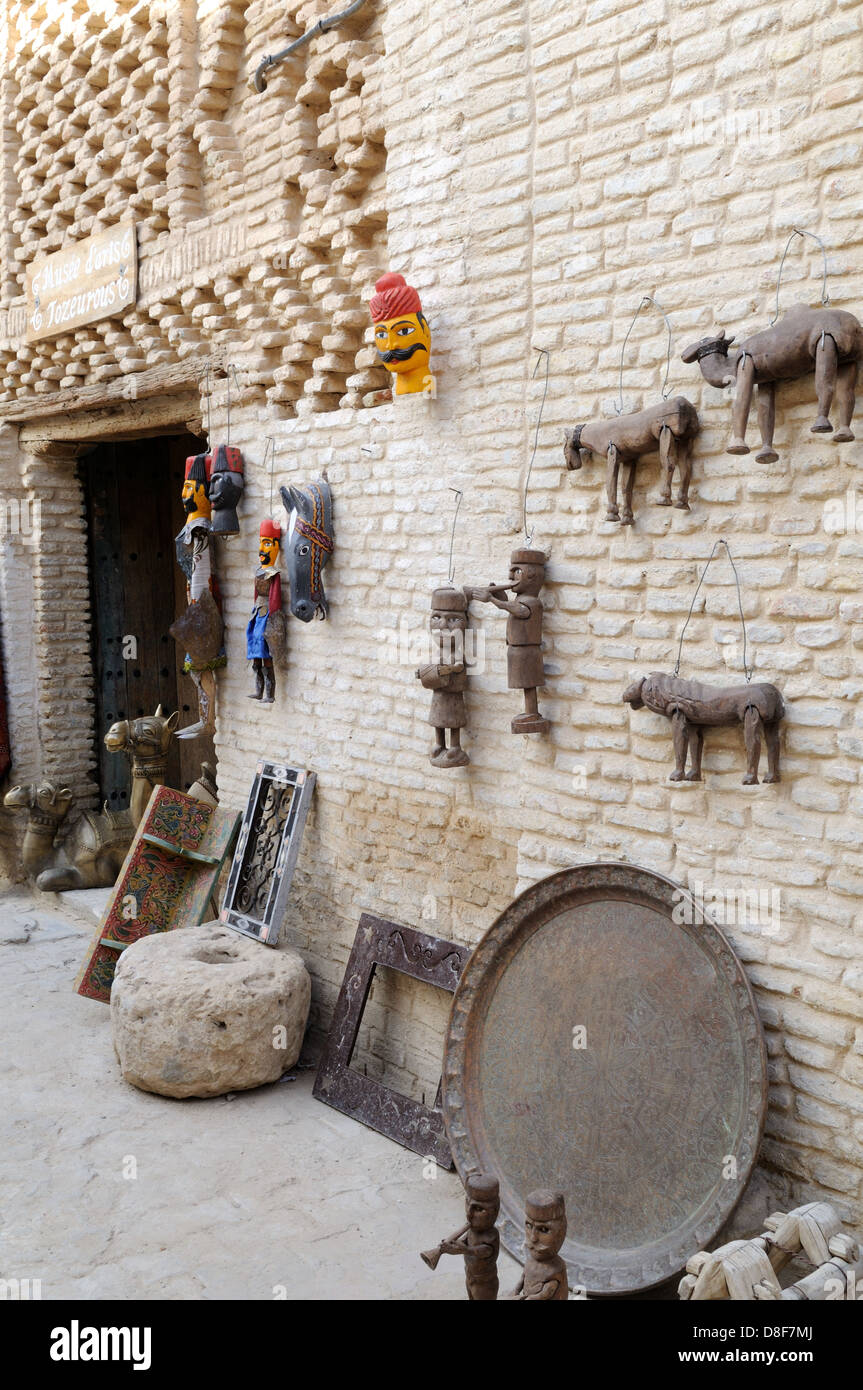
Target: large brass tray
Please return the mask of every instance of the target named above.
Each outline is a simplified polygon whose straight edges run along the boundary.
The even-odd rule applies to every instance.
[[[690,1256],[710,1243],[739,1201],[756,1159],[766,1106],[766,1061],[761,1028],[751,988],[724,933],[704,917],[689,894],[661,875],[622,863],[584,865],[551,876],[524,892],[499,917],[468,960],[455,994],[445,1049],[442,1098],[446,1129],[459,1175],[486,1170],[501,1178],[501,1239],[510,1253],[523,1260],[523,1198],[535,1187],[559,1187],[567,1197],[568,1233],[563,1252],[572,1285],[592,1294],[625,1294],[645,1290],[680,1272]]]

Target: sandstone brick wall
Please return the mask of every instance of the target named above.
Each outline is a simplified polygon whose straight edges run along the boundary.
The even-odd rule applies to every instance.
[[[860,848],[861,774],[861,446],[812,435],[813,378],[779,388],[774,465],[725,454],[731,403],[679,359],[684,346],[718,326],[743,337],[772,316],[779,258],[795,225],[826,242],[833,304],[863,312],[863,180],[860,173],[859,5],[548,0],[473,0],[448,6],[373,0],[355,38],[329,34],[272,76],[264,98],[242,85],[260,57],[287,40],[281,6],[249,4],[240,59],[226,40],[219,81],[194,85],[176,54],[185,34],[234,34],[239,7],[168,9],[164,119],[145,203],[140,305],[123,321],[21,352],[16,264],[53,234],[82,235],[95,224],[50,225],[43,205],[21,213],[30,239],[3,246],[6,293],[0,339],[7,405],[115,369],[123,375],[223,350],[239,369],[230,425],[248,466],[242,537],[220,552],[230,666],[219,677],[218,769],[224,800],[243,805],[256,753],[278,753],[319,773],[286,927],[314,973],[316,1030],[326,1027],[361,909],[474,943],[518,889],[566,865],[606,858],[639,863],[712,895],[767,894],[769,921],[735,920],[725,926],[755,986],[771,1053],[772,1090],[762,1161],[777,1191],[794,1200],[821,1192],[859,1220],[863,1178],[863,859]],[[526,509],[534,543],[550,552],[545,608],[548,738],[514,739],[508,728],[519,699],[506,690],[504,619],[486,608],[476,614],[486,662],[468,690],[470,768],[444,774],[428,765],[428,697],[414,677],[431,588],[447,576],[454,487],[464,492],[453,550],[456,583],[501,579],[522,532],[523,490],[543,388],[548,351],[548,389]],[[787,701],[781,785],[744,788],[741,730],[708,734],[702,785],[671,784],[668,724],[619,700],[632,677],[675,664],[678,637],[704,563],[719,535],[732,545],[757,678],[777,682]],[[602,462],[567,475],[561,454],[563,427],[615,411],[622,340],[643,295],[658,299],[673,326],[670,390],[687,394],[701,413],[689,513],[657,507],[658,458],[639,467],[632,529],[605,523]],[[305,481],[325,467],[335,496],[337,549],[324,577],[332,611],[326,624],[290,624],[290,663],[269,711],[247,701],[244,644],[259,521],[270,501],[266,438],[276,440],[276,483]],[[433,330],[438,399],[376,404],[382,379],[362,338],[364,299],[377,270],[401,269],[419,289]],[[362,1039],[360,1065],[427,1099],[437,1083],[442,1015],[439,1005],[383,978]],[[725,683],[739,678],[743,659],[733,573],[721,554],[707,575],[687,635],[681,672]],[[663,320],[646,308],[631,331],[622,378],[625,410],[658,400],[666,364]],[[819,302],[820,253],[796,238],[785,264],[781,303]],[[226,393],[220,377],[211,400],[214,438],[224,438]],[[332,6],[289,6],[291,35]],[[4,96],[4,189],[8,192],[9,98]],[[26,74],[13,65],[4,81],[26,88]],[[108,189],[122,171],[103,164]]]

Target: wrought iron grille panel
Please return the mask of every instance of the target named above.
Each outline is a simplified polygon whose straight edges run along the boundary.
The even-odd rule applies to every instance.
[[[227,926],[272,946],[277,944],[315,779],[314,773],[261,759],[258,763],[243,819],[220,919]]]

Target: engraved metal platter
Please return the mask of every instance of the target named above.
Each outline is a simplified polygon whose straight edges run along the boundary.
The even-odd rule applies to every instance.
[[[442,1092],[445,1126],[459,1175],[490,1171],[501,1179],[501,1241],[522,1262],[525,1196],[534,1188],[559,1188],[565,1195],[569,1231],[563,1249],[571,1286],[591,1294],[630,1294],[653,1287],[678,1273],[721,1229],[744,1191],[756,1159],[764,1122],[767,1087],[765,1048],[754,996],[732,946],[686,891],[657,873],[616,862],[567,869],[530,887],[503,912],[470,956],[455,993],[445,1048]]]

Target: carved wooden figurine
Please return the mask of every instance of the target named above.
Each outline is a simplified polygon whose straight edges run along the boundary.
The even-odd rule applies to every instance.
[[[512,551],[509,581],[506,585],[491,584],[484,588],[466,587],[465,592],[469,601],[489,602],[508,614],[507,633],[508,688],[524,690],[525,712],[511,720],[511,730],[513,734],[547,733],[551,723],[539,713],[537,691],[545,681],[541,648],[543,607],[539,594],[544,582],[546,557],[543,551],[520,548]],[[508,590],[514,595],[510,600],[505,597]]]
[[[275,691],[274,658],[281,656],[285,647],[285,621],[282,609],[281,577],[278,566],[282,534],[281,527],[270,518],[261,523],[259,543],[259,566],[255,575],[253,609],[247,628],[247,658],[252,662],[253,684],[248,696],[265,704],[273,704]]]
[[[387,273],[378,280],[369,307],[374,327],[374,343],[383,364],[395,377],[395,394],[434,393],[434,379],[429,370],[431,343],[430,327],[422,311],[419,294],[400,274]]]
[[[203,733],[213,733],[215,726],[216,669],[226,664],[219,591],[212,565],[212,534],[210,490],[212,456],[203,454],[187,459],[182,497],[187,523],[176,539],[177,559],[187,579],[188,609],[168,630],[186,650],[183,669],[191,675],[198,693],[199,721],[178,732],[178,738],[191,738]]]
[[[863,1251],[853,1236],[842,1231],[842,1219],[831,1203],[811,1202],[787,1213],[777,1212],[765,1218],[763,1232],[750,1239],[736,1239],[710,1252],[702,1251],[691,1257],[677,1289],[682,1300],[835,1301],[859,1299],[860,1280],[863,1275]],[[784,1288],[777,1275],[793,1260],[811,1265],[811,1272]]]
[[[564,1196],[560,1193],[548,1190],[537,1190],[527,1195],[525,1215],[525,1245],[526,1257],[522,1278],[509,1298],[524,1301],[567,1301],[569,1293],[567,1267],[559,1253],[566,1235],[567,1227]]]
[[[244,492],[244,464],[241,450],[227,445],[219,445],[213,453],[209,491],[209,498],[212,510],[211,518],[213,534],[230,539],[240,531],[236,508]]]
[[[473,1301],[496,1301],[499,1286],[497,1268],[499,1249],[499,1234],[495,1225],[499,1212],[499,1184],[497,1178],[483,1174],[467,1176],[465,1182],[467,1223],[451,1236],[443,1240],[434,1249],[422,1252],[421,1259],[434,1271],[442,1254],[463,1255],[465,1262],[465,1273],[468,1298]]]
[[[775,325],[746,339],[730,354],[728,349],[734,340],[723,333],[710,335],[689,346],[682,354],[683,362],[697,361],[705,380],[718,388],[737,383],[732,415],[732,437],[727,447],[728,454],[748,454],[745,436],[754,384],[758,384],[758,420],[762,443],[755,460],[767,464],[779,458],[773,447],[776,382],[802,377],[814,369],[819,413],[810,431],[817,433],[833,433],[834,443],[854,440],[850,426],[853,414],[859,364],[863,355],[863,326],[850,312],[827,308],[814,309],[802,304],[793,306]],[[835,391],[840,427],[834,432],[829,417]]]
[[[465,634],[467,626],[467,597],[463,590],[448,586],[433,590],[431,605],[430,629],[437,648],[435,661],[419,668],[416,673],[424,688],[434,691],[428,721],[435,729],[435,742],[430,754],[430,761],[435,767],[448,768],[463,766],[469,763],[469,756],[460,744],[461,730],[467,722],[464,694],[467,682],[467,671],[465,657]],[[450,747],[446,743],[447,729],[450,734]]]
[[[607,519],[626,525],[633,522],[632,499],[636,467],[642,457],[658,450],[665,477],[659,505],[672,505],[671,488],[675,467],[679,469],[678,492],[674,506],[689,510],[688,496],[692,467],[692,443],[699,429],[699,420],[694,406],[685,397],[677,396],[640,412],[588,422],[565,434],[564,455],[568,469],[579,469],[591,454],[607,457]],[[621,463],[625,468],[623,511],[618,507],[618,476]]]
[[[704,728],[743,723],[747,759],[747,772],[742,780],[744,785],[757,784],[762,735],[766,738],[768,763],[767,783],[779,782],[779,724],[785,712],[782,696],[774,685],[766,683],[743,684],[729,687],[717,687],[660,673],[653,673],[630,684],[621,698],[635,710],[645,707],[670,719],[675,756],[675,769],[668,780],[700,781]],[[685,771],[687,752],[690,760],[690,772]]]

